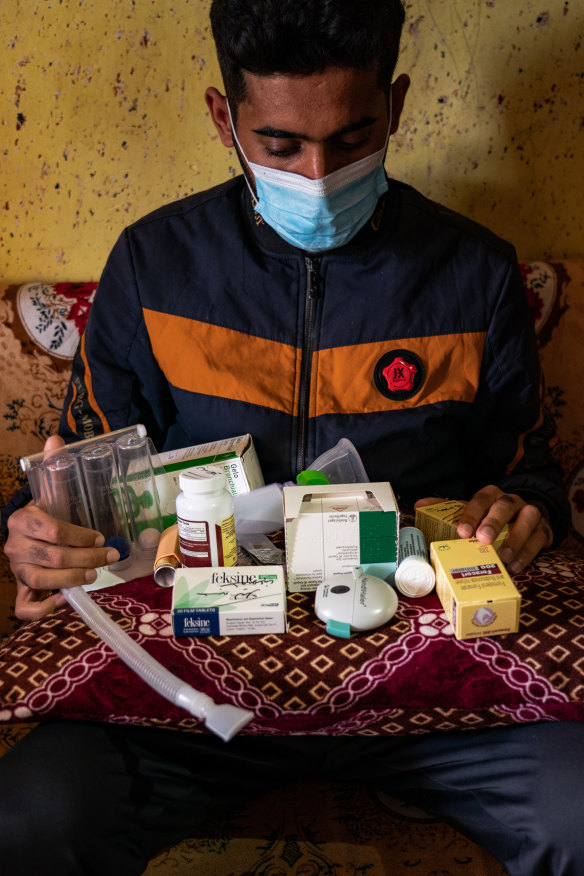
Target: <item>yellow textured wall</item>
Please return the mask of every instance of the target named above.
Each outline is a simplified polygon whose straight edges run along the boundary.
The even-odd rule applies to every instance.
[[[0,131],[1,177],[0,208],[1,280],[97,279],[112,244],[124,226],[159,204],[219,182],[238,170],[234,157],[222,148],[209,121],[202,97],[205,86],[220,83],[208,22],[209,0],[0,0]],[[584,137],[584,0],[418,0],[410,3],[399,70],[411,73],[413,82],[401,130],[389,150],[388,170],[436,199],[483,222],[515,243],[522,258],[556,258],[584,256],[584,212],[581,189]]]

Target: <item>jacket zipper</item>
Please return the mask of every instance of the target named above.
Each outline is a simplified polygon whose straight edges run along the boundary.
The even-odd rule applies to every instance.
[[[297,474],[306,468],[306,447],[308,431],[311,375],[313,344],[314,314],[317,300],[320,295],[320,259],[306,256],[305,261],[307,276],[303,338],[299,395],[298,414]]]

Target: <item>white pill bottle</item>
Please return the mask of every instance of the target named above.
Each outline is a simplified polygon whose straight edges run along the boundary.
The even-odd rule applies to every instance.
[[[237,555],[232,497],[228,489],[224,472],[212,467],[198,466],[179,473],[179,484],[181,491],[176,500],[176,507],[179,541],[184,567],[231,566],[236,565]]]

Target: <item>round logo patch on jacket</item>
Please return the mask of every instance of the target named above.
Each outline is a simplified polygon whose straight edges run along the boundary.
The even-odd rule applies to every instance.
[[[376,364],[374,372],[374,382],[377,389],[387,398],[398,401],[406,400],[414,396],[420,389],[425,377],[424,367],[420,358],[409,350],[397,349],[385,353]]]

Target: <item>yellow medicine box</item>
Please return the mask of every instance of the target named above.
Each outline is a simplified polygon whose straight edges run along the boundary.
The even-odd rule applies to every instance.
[[[427,545],[434,541],[458,539],[457,525],[466,503],[456,500],[443,500],[441,502],[416,509],[415,516],[415,526],[423,532]],[[499,550],[509,531],[509,527],[506,523],[493,543],[494,550]]]
[[[448,618],[458,639],[470,639],[485,636],[513,633],[518,631],[521,596],[508,574],[492,545],[483,544],[475,538],[433,542],[430,547],[430,558],[436,574],[436,590]]]

